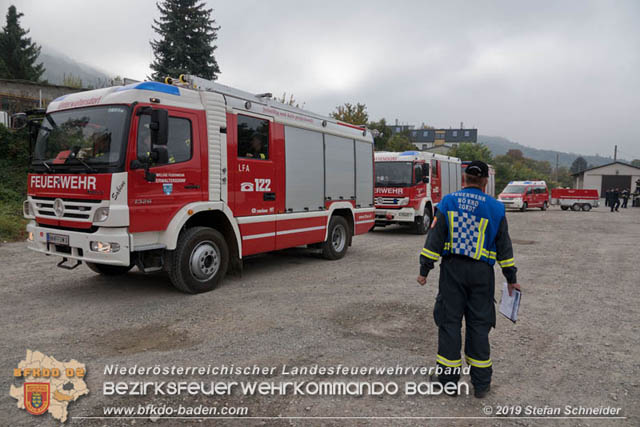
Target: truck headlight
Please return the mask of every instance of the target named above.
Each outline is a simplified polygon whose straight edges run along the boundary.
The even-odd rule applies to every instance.
[[[403,206],[408,204],[410,200],[409,196],[398,200],[398,205]]]
[[[94,214],[93,222],[102,222],[106,221],[109,215],[109,207],[101,207],[97,208]]]
[[[118,243],[108,242],[94,241],[90,241],[90,247],[91,251],[103,253],[115,253],[120,250],[120,246]]]
[[[31,208],[29,200],[25,200],[23,203],[23,214],[25,217],[29,217],[32,216]]]

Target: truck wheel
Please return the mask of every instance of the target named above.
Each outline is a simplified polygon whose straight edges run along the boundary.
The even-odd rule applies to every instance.
[[[329,225],[328,236],[322,247],[323,257],[330,260],[336,260],[342,258],[347,252],[349,241],[349,227],[346,220],[342,216],[334,215],[331,219]]]
[[[570,208],[567,206],[561,206],[561,209],[564,211],[568,210]]]
[[[228,246],[222,234],[212,228],[204,227],[193,227],[182,232],[179,238],[176,249],[168,257],[170,261],[169,273],[172,284],[178,289],[184,292],[193,294],[207,292],[215,288],[224,277],[228,268],[229,258]]]
[[[548,203],[545,201],[543,204],[543,206],[541,208],[542,211],[546,211],[548,207]]]
[[[414,226],[414,230],[415,234],[422,235],[426,234],[428,232],[432,219],[431,214],[426,207],[422,217],[416,217]]]
[[[582,210],[585,211],[590,211],[591,209],[591,205],[588,203],[584,204],[583,203]]]
[[[520,209],[521,212],[525,212],[527,210],[528,206],[527,202],[524,202],[521,208]]]
[[[134,265],[126,266],[118,266],[86,262],[87,267],[96,273],[107,276],[114,276],[126,274]]]
[[[577,203],[574,203],[571,207],[572,210],[575,211],[580,211],[581,209],[581,205]]]

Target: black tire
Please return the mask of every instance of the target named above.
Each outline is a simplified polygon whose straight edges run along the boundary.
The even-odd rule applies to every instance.
[[[345,218],[338,215],[334,215],[329,222],[329,227],[327,235],[327,240],[323,243],[322,248],[323,257],[330,260],[334,260],[341,259],[346,253],[349,245],[350,237],[350,228]]]
[[[564,211],[566,211],[570,208],[567,206],[561,206],[561,209]]]
[[[127,273],[132,269],[133,265],[127,266],[118,266],[86,262],[87,267],[96,273],[107,276],[114,276],[123,275]]]
[[[576,212],[581,210],[581,205],[577,203],[574,203],[571,207],[572,211]]]
[[[521,212],[525,212],[526,211],[528,207],[528,203],[526,202],[525,201],[520,209]]]
[[[214,229],[206,227],[193,227],[182,232],[178,240],[176,249],[169,254],[169,275],[173,286],[184,292],[193,294],[211,291],[219,284],[226,274],[229,262],[229,251],[227,243],[221,233]]]
[[[592,207],[591,206],[589,203],[586,203],[582,205],[582,210],[585,211],[590,211]]]
[[[541,208],[542,211],[546,211],[548,207],[548,203],[545,201],[544,203],[543,201],[543,206]]]
[[[414,233],[419,235],[423,235],[427,233],[431,224],[432,220],[432,214],[426,206],[422,217],[416,217],[414,227]]]

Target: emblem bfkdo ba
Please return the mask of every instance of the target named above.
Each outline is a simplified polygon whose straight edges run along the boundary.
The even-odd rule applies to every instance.
[[[41,415],[47,412],[50,402],[50,383],[24,383],[24,401],[25,409],[30,413],[34,415]]]

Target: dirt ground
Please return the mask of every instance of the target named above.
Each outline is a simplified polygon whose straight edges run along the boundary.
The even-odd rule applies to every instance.
[[[68,425],[172,425],[190,423],[229,425],[472,425],[567,426],[640,425],[640,266],[640,209],[625,209],[613,214],[601,207],[590,212],[565,212],[553,207],[548,211],[511,212],[508,216],[523,296],[519,322],[515,325],[500,316],[491,337],[494,374],[491,394],[482,401],[470,396],[346,396],[255,396],[154,398],[150,396],[103,397],[103,381],[157,380],[168,381],[177,377],[105,377],[105,364],[150,366],[159,365],[314,366],[434,366],[437,336],[431,312],[437,289],[438,268],[431,274],[426,287],[417,286],[418,254],[424,239],[396,227],[358,236],[344,259],[331,262],[300,248],[248,259],[242,276],[231,276],[214,292],[192,296],[176,292],[163,274],[146,276],[136,271],[115,280],[97,276],[84,266],[70,272],[55,267],[55,259],[30,253],[22,243],[0,245],[0,313],[1,329],[0,425],[60,425],[49,415],[34,417],[19,409],[9,393],[13,370],[29,348],[63,360],[76,359],[88,366],[86,381],[91,393],[70,404]],[[293,417],[277,419],[226,419],[210,420],[78,419],[83,416],[102,416],[104,406],[148,404],[246,406],[251,417]],[[497,406],[541,407],[619,407],[625,419],[486,418],[487,405],[495,413]],[[324,379],[312,376],[287,377],[278,372],[272,376],[193,377],[194,381],[248,380],[291,381]],[[425,381],[429,378],[412,376],[388,377],[362,376],[345,378],[360,381]],[[294,417],[369,417],[408,417],[404,419],[344,418],[320,419]],[[497,270],[498,290],[503,276]],[[476,417],[453,420],[445,417]]]

